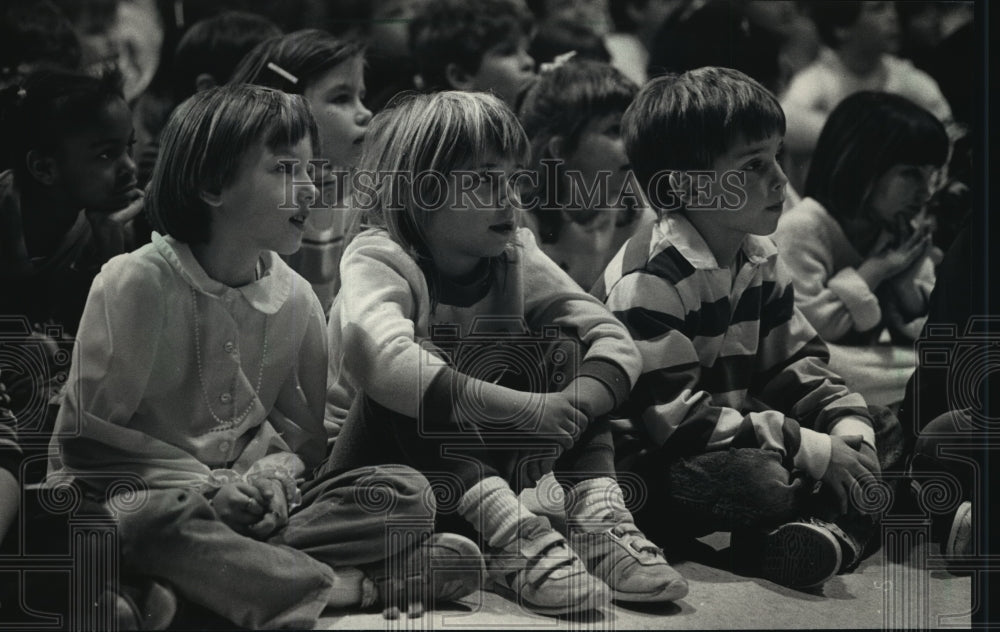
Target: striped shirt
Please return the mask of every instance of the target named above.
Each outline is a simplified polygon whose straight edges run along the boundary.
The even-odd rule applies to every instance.
[[[632,447],[664,446],[670,453],[687,455],[734,447],[758,447],[782,452],[787,466],[801,469],[818,480],[825,473],[830,457],[830,435],[859,435],[874,445],[874,433],[864,398],[848,390],[839,376],[829,370],[827,347],[795,306],[793,288],[771,239],[748,235],[741,246],[739,271],[719,266],[703,238],[682,213],[669,213],[659,222],[637,233],[616,255],[593,291],[629,329],[643,357],[643,371],[631,395],[629,411],[631,429],[639,440]],[[630,455],[619,454],[619,462]]]

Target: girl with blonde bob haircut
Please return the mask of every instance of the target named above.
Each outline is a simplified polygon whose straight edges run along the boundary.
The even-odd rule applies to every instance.
[[[356,188],[356,204],[370,208],[366,226],[346,247],[341,269],[343,285],[329,316],[331,388],[327,400],[327,428],[335,442],[331,460],[336,470],[398,461],[435,476],[439,512],[465,519],[485,542],[488,572],[498,590],[534,612],[555,615],[601,607],[611,597],[625,601],[672,601],[685,595],[688,585],[635,525],[616,480],[608,414],[624,401],[641,368],[638,351],[622,324],[539,250],[530,231],[519,227],[518,165],[525,162],[529,142],[513,114],[497,97],[481,93],[447,92],[402,98],[373,119],[360,170],[373,175],[370,185]],[[519,502],[518,491],[539,485],[544,476],[568,491],[556,501],[568,515],[569,540]]]

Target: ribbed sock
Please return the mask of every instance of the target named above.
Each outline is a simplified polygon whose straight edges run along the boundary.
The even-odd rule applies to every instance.
[[[482,534],[491,548],[504,548],[514,543],[520,535],[528,535],[551,528],[547,518],[536,515],[522,505],[508,483],[500,477],[489,477],[482,480],[467,491],[459,501],[458,512]]]

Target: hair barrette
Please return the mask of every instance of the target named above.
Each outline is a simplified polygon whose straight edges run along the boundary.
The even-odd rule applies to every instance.
[[[293,84],[297,84],[299,80],[297,77],[273,62],[267,62],[266,67],[277,74],[281,76]]]
[[[576,56],[577,51],[573,50],[556,56],[551,62],[547,62],[540,65],[539,72],[543,74],[554,70],[565,64],[574,57]]]

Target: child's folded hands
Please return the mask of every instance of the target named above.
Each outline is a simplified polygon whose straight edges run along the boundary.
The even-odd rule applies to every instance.
[[[257,537],[260,529],[252,529],[253,525],[260,523],[266,513],[266,500],[256,486],[244,481],[234,481],[222,485],[212,499],[211,503],[219,519],[235,531],[242,534]]]

